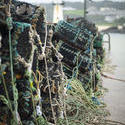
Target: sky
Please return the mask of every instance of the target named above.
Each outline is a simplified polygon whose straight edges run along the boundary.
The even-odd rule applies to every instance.
[[[53,1],[54,0],[20,0],[18,1],[23,1],[31,3],[33,2],[34,3],[49,3]],[[77,2],[83,2],[85,0],[64,0],[64,1]],[[125,0],[110,0],[112,1],[116,2],[114,1],[118,2],[117,1],[123,2],[121,1],[125,1]],[[103,0],[92,0],[94,1],[98,1],[96,2],[101,1],[105,1]]]

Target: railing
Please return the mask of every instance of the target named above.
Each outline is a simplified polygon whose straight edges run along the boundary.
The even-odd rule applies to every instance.
[[[110,52],[111,48],[111,41],[110,43],[111,39],[111,38],[109,33],[103,33],[103,39],[104,41],[104,36],[108,35],[106,36],[108,36],[108,40],[102,42],[104,43],[108,43],[109,45],[108,51],[109,50]]]

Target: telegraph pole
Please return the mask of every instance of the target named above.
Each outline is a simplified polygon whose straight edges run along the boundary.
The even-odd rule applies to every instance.
[[[87,10],[87,2],[88,1],[84,0],[84,18],[86,18]]]

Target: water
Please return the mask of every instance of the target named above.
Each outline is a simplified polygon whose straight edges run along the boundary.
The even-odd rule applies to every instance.
[[[105,95],[104,99],[107,104],[111,114],[111,117],[108,118],[117,121],[119,121],[123,123],[125,123],[125,82],[122,82],[114,80],[104,78],[103,81],[104,88],[105,87],[109,89],[109,92]],[[112,61],[112,65],[116,65],[117,67],[114,72],[114,74],[107,74],[113,77],[125,80],[125,34],[110,34],[111,36],[111,48],[110,57]]]

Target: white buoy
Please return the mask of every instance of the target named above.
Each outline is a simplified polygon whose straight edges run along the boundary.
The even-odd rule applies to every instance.
[[[53,0],[53,23],[58,23],[58,21],[63,20],[63,8],[64,2],[61,0]]]

